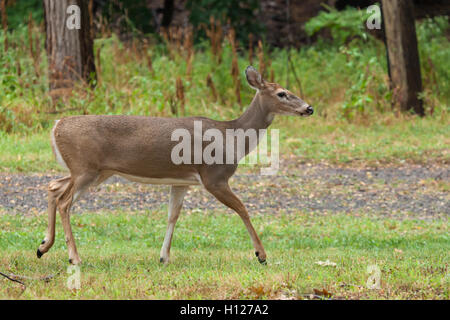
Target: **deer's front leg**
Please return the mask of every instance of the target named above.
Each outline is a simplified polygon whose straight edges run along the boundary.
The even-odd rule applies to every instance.
[[[177,221],[181,210],[184,197],[189,187],[183,186],[171,186],[169,205],[168,212],[168,225],[163,244],[160,254],[160,262],[164,263],[168,263],[169,259],[171,243],[175,225]]]
[[[255,253],[258,259],[261,264],[266,264],[266,253],[263,246],[261,241],[258,236],[250,220],[248,212],[246,208],[242,202],[232,191],[227,182],[221,181],[216,183],[208,184],[203,181],[205,188],[212,194],[221,202],[238,213],[245,225],[249,233],[253,243],[255,249]]]

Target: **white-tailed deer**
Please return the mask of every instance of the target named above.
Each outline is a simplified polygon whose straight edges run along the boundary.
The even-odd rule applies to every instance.
[[[204,129],[216,129],[223,133],[228,129],[266,129],[272,122],[276,114],[307,116],[313,114],[313,108],[296,96],[276,83],[267,83],[253,67],[248,67],[245,71],[248,83],[257,91],[248,109],[237,119],[230,121],[218,121],[201,117],[175,118],[166,118],[135,116],[109,116],[95,115],[66,117],[56,123],[51,133],[52,148],[58,162],[70,170],[70,176],[49,182],[48,190],[48,228],[46,236],[36,252],[39,258],[52,247],[55,237],[55,218],[57,208],[60,212],[71,264],[81,263],[76,247],[70,224],[69,212],[72,205],[89,186],[97,186],[113,175],[118,175],[135,182],[171,185],[168,219],[168,225],[160,255],[160,261],[165,263],[169,262],[169,254],[173,232],[182,206],[183,199],[190,185],[202,185],[221,202],[238,213],[245,225],[251,237],[257,258],[263,264],[266,260],[266,254],[262,244],[252,225],[248,212],[244,205],[229,187],[228,180],[236,171],[240,157],[234,154],[235,162],[223,164],[188,163],[176,164],[172,161],[171,152],[176,143],[171,138],[173,132],[180,128],[194,135],[194,121],[201,121]],[[245,139],[245,154],[249,154],[251,147],[249,141]],[[223,151],[225,159],[228,150],[224,146]]]

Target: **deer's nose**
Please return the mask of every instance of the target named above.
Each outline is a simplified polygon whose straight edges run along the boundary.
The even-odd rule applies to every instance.
[[[310,115],[312,115],[314,112],[314,110],[312,106],[308,106],[306,109],[306,112]]]

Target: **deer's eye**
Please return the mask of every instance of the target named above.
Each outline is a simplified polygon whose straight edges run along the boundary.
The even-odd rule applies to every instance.
[[[281,98],[285,98],[287,96],[286,93],[287,92],[281,92],[277,93],[277,96]]]

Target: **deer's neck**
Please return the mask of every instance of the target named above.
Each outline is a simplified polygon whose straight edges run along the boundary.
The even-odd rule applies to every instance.
[[[242,129],[246,130],[251,128],[256,130],[263,129],[267,129],[272,122],[274,118],[274,114],[270,112],[269,108],[262,103],[260,95],[256,94],[250,105],[244,113],[237,119],[233,121],[234,129]]]

